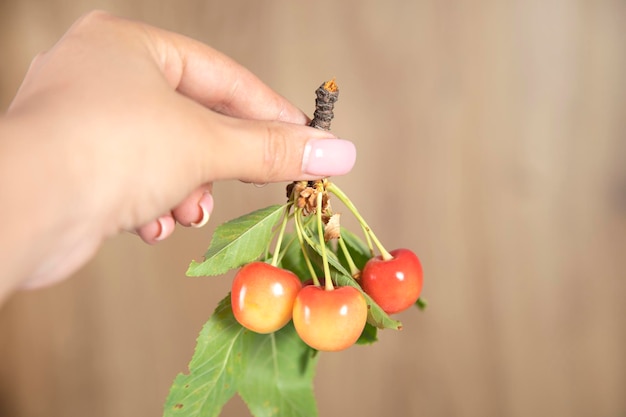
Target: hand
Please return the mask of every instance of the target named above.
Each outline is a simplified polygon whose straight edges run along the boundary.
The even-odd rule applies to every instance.
[[[0,297],[14,288],[43,286],[68,276],[91,257],[104,239],[124,230],[135,230],[146,242],[155,242],[171,234],[176,221],[184,226],[205,224],[212,208],[211,183],[216,180],[235,179],[257,183],[310,179],[347,173],[355,162],[355,148],[350,142],[334,138],[330,133],[307,127],[307,116],[242,67],[224,55],[196,41],[137,22],[122,19],[94,11],[77,21],[51,50],[36,57],[5,117],[0,120],[0,179],[0,187],[10,203],[5,208],[12,223],[0,239],[1,264],[0,269]]]

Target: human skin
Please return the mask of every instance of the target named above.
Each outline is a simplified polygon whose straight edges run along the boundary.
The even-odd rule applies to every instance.
[[[213,181],[232,179],[255,183],[312,179],[349,172],[357,157],[353,144],[320,130],[307,127],[307,116],[244,68],[220,52],[189,38],[101,12],[92,12],[80,18],[50,50],[35,57],[18,92],[5,114],[0,119],[0,185],[4,223],[0,239],[0,303],[17,288],[35,288],[52,284],[72,274],[90,259],[104,240],[123,231],[135,231],[145,241],[152,244],[170,235],[177,223],[185,226],[206,224],[213,205],[211,190]]]

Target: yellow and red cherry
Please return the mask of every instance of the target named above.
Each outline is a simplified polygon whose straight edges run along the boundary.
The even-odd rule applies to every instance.
[[[397,313],[407,309],[416,303],[422,290],[423,284],[423,271],[421,263],[416,254],[408,249],[397,249],[390,252],[391,259],[386,260],[379,256],[370,259],[363,268],[360,282],[363,289],[386,313],[391,314]]]
[[[236,275],[232,283],[231,296],[232,311],[237,321],[244,327],[257,333],[267,334],[277,331],[291,320],[294,301],[302,286],[301,282],[293,272],[262,262],[253,262],[242,267]]]
[[[297,333],[305,343],[315,349],[322,351],[340,351],[352,346],[360,336],[365,326],[367,318],[367,305],[364,297],[357,289],[349,286],[336,288],[329,290],[313,285],[307,285],[302,288],[295,300],[293,312],[293,322]]]

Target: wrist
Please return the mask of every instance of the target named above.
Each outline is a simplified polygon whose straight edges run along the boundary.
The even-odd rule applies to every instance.
[[[3,116],[0,120],[0,189],[3,195],[2,214],[3,224],[3,231],[0,235],[0,302],[18,286],[23,278],[28,274],[28,248],[35,237],[35,229],[39,227],[37,219],[23,218],[26,216],[30,217],[31,213],[27,206],[31,205],[32,196],[28,192],[28,176],[23,167],[29,163],[26,157],[24,146],[20,139],[19,127],[14,118]]]
[[[59,169],[63,162],[56,161],[53,149],[45,149],[52,144],[47,140],[38,140],[44,137],[40,124],[21,116],[4,116],[0,118],[0,189],[3,197],[2,210],[3,230],[0,234],[0,302],[17,289],[24,286],[28,280],[42,276],[55,267],[53,254],[57,245],[63,245],[63,235],[71,231],[72,219],[64,208],[69,203],[63,185],[64,175]]]

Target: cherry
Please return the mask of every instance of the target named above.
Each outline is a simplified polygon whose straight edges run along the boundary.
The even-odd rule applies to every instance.
[[[356,342],[362,332],[367,320],[367,306],[364,296],[355,288],[346,286],[329,290],[313,285],[307,285],[299,292],[294,303],[293,316],[293,322],[297,333],[304,342],[313,348],[322,351],[338,351],[348,348]]]
[[[386,260],[379,256],[370,259],[363,269],[361,276],[361,285],[364,291],[388,314],[398,313],[411,307],[418,299],[423,286],[423,271],[419,258],[409,249],[397,249],[390,252],[392,259]]]
[[[295,274],[290,271],[262,262],[253,262],[241,268],[233,280],[231,294],[231,303],[234,316],[239,323],[248,329],[258,333],[270,333],[278,330],[290,321],[292,314],[294,301],[302,286],[301,282]]]

